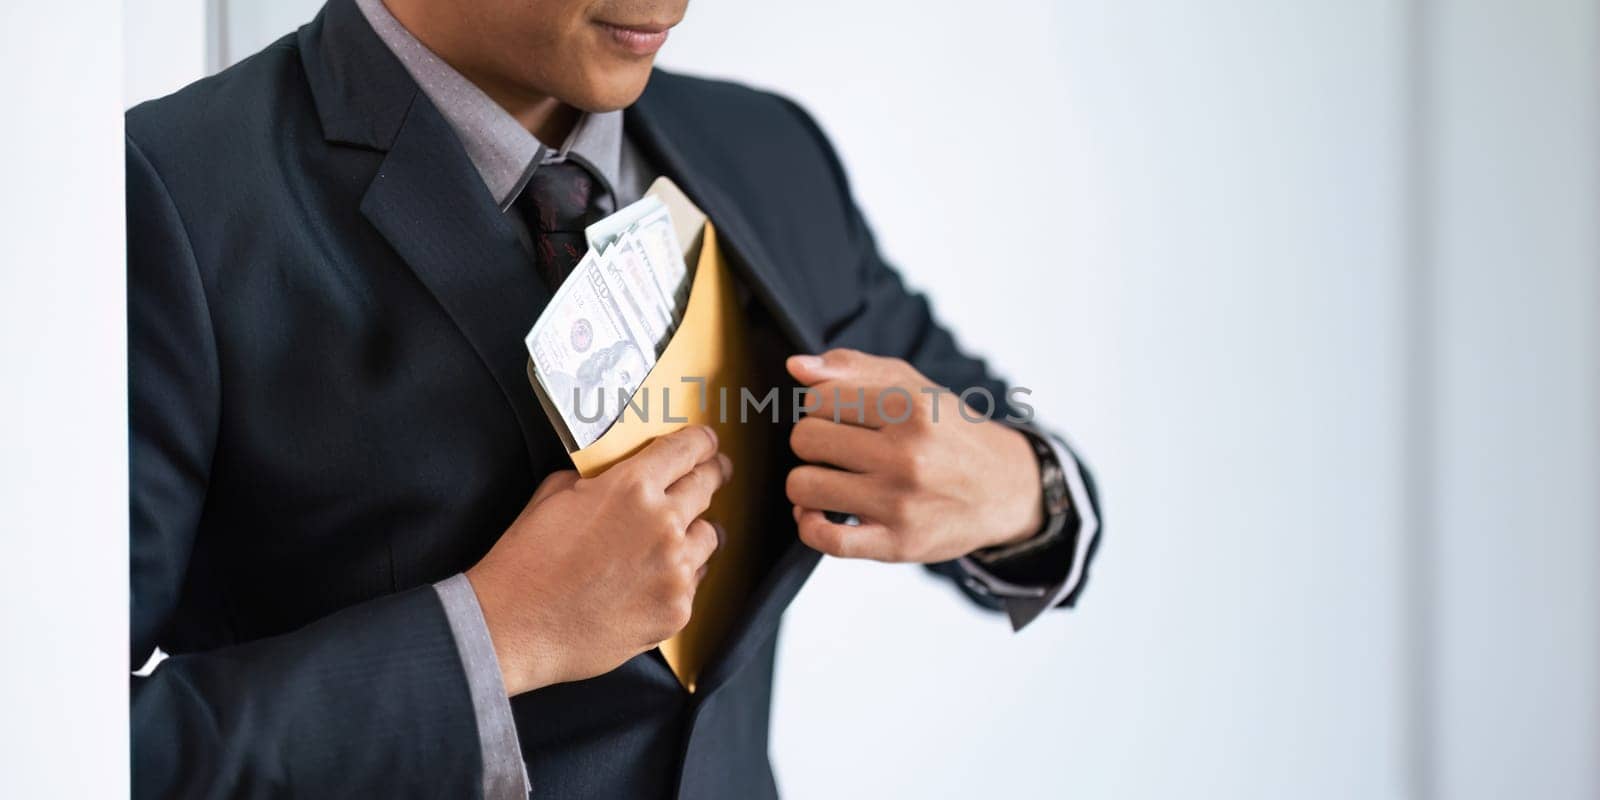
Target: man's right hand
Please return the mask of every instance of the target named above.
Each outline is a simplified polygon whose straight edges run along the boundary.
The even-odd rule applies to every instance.
[[[689,621],[693,596],[707,561],[719,545],[720,531],[700,516],[732,472],[731,462],[717,451],[716,435],[707,427],[694,426],[663,436],[595,478],[583,479],[571,470],[551,474],[488,554],[465,573],[479,599],[509,695],[602,674],[678,633]]]

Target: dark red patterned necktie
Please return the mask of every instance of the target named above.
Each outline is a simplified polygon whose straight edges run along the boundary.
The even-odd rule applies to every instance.
[[[584,229],[612,212],[609,195],[598,179],[582,164],[572,160],[558,163],[544,164],[537,167],[515,205],[527,225],[539,273],[552,290],[559,286],[582,258],[587,248]]]

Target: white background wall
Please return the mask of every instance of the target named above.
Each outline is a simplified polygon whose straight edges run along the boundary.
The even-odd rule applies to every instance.
[[[122,6],[114,0],[83,0],[70,3],[0,3],[0,110],[0,175],[0,424],[0,767],[0,798],[107,798],[127,795],[127,768],[127,492],[122,105]]]
[[[212,20],[207,11],[224,7],[221,0],[123,0],[124,19],[123,37],[126,55],[123,76],[123,94],[127,105],[171,93],[206,73],[211,42],[208,36]]]
[[[1404,790],[1403,670],[1400,623],[1402,352],[1403,8],[1389,2],[989,2],[978,15],[966,4],[814,2],[782,5],[697,0],[666,62],[780,88],[801,98],[837,140],[887,250],[972,344],[1037,392],[1039,412],[1074,435],[1103,478],[1109,537],[1080,612],[1052,617],[1017,637],[913,571],[831,561],[803,593],[786,630],[773,747],[783,785],[797,797],[1069,796],[1094,797],[1394,797]]]
[[[1168,0],[996,0],[986,4],[696,1],[662,57],[665,65],[779,89],[808,105],[837,142],[886,250],[973,346],[1034,391],[1041,412],[1072,434],[1100,474],[1108,536],[1083,606],[1013,636],[913,569],[827,561],[786,619],[772,752],[785,793],[794,798],[1028,796],[1135,797],[1592,797],[1600,794],[1600,552],[1600,357],[1595,219],[1600,219],[1600,26],[1587,2]],[[91,443],[118,441],[120,306],[109,305],[120,274],[106,265],[120,242],[120,215],[98,237],[40,240],[5,267],[6,335],[6,374],[22,376],[23,457],[5,460],[8,508],[56,465],[78,467]],[[36,571],[81,557],[117,587],[125,567],[119,504],[68,519],[34,492],[22,516]],[[128,14],[190,14],[159,25],[129,22],[127,100],[166,90],[205,59],[203,11],[134,0]],[[0,55],[30,69],[62,59],[61,76],[21,90],[32,109],[81,109],[114,71],[91,59],[70,60],[45,44]],[[244,55],[314,14],[315,2],[216,2],[228,57]],[[21,172],[27,184],[55,182],[62,203],[116,204],[117,154],[96,173]],[[31,577],[6,584],[7,629],[93,652],[54,651],[78,666],[108,654],[16,611],[34,598]],[[94,383],[99,405],[41,410],[27,390],[41,378]],[[80,233],[85,213],[19,206],[8,191],[6,222]],[[6,19],[8,30],[115,30],[66,10]],[[42,312],[40,295],[91,303],[109,334]],[[18,342],[79,343],[69,361]],[[72,267],[93,263],[107,279],[74,282]],[[80,142],[20,141],[31,154]],[[118,696],[90,706],[97,715],[121,711]],[[76,134],[107,134],[102,112]],[[25,715],[48,712],[17,690]],[[120,603],[124,590],[78,595]],[[113,736],[97,752],[125,754]]]

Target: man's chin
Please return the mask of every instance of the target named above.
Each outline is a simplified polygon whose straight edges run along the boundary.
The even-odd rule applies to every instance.
[[[652,71],[652,65],[648,62],[641,66],[610,72],[604,76],[592,81],[580,92],[575,92],[573,97],[561,98],[570,105],[587,112],[600,113],[627,108],[637,101],[644,91]]]

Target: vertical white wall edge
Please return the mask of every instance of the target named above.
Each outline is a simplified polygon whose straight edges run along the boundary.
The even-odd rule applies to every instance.
[[[1600,11],[1591,0],[1543,0],[1539,2],[1430,0],[1426,169],[1432,285],[1433,411],[1433,585],[1429,693],[1434,798],[1591,798],[1600,796],[1600,546],[1600,374],[1600,94]]]

